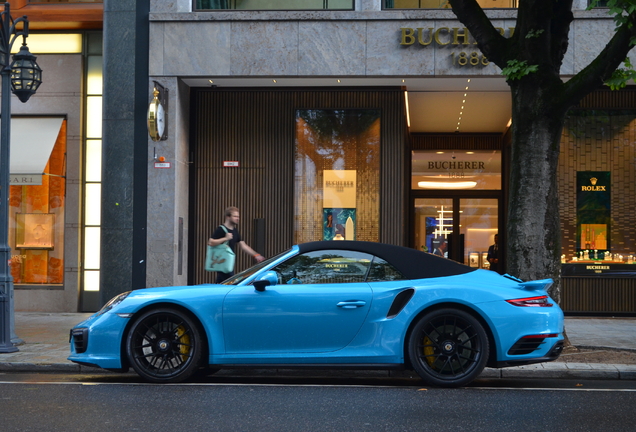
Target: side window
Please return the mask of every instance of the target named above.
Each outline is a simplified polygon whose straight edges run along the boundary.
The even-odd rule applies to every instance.
[[[350,283],[365,282],[373,256],[365,253],[360,252],[337,250],[323,250],[310,252],[293,257],[272,269],[278,273],[280,284],[318,284],[341,283]]]
[[[405,280],[406,278],[394,267],[386,261],[376,256],[373,260],[367,281],[368,282],[392,281],[399,280]]]

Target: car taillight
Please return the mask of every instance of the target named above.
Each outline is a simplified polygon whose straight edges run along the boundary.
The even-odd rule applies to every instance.
[[[515,306],[524,307],[551,307],[554,305],[548,302],[548,296],[536,296],[538,297],[521,298],[519,299],[505,300],[509,303]]]

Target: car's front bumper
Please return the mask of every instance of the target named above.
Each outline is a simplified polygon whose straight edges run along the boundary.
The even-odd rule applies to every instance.
[[[115,313],[107,313],[100,315],[96,314],[71,329],[70,340],[71,355],[67,359],[79,364],[98,367],[111,370],[122,370],[128,367],[123,358],[122,341],[128,319],[120,317]]]

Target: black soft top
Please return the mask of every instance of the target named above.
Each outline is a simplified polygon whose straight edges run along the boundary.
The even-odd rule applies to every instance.
[[[390,263],[408,279],[419,279],[452,276],[471,272],[475,269],[448,259],[409,248],[381,243],[357,241],[316,241],[297,245],[301,253],[324,250],[349,250],[368,253],[379,257]]]

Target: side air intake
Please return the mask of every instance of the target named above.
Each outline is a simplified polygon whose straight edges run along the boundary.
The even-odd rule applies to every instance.
[[[413,296],[415,291],[412,287],[404,290],[397,294],[387,314],[387,318],[390,319],[396,317],[401,311],[406,306]]]

